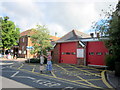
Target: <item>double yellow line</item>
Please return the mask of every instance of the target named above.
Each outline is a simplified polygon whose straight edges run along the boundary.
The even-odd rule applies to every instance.
[[[89,83],[89,86],[97,88],[102,88],[97,86],[96,86],[93,84],[89,82],[85,79],[84,79],[81,77],[76,75],[77,78],[81,79],[81,80],[86,82],[87,84],[88,82],[87,86]],[[69,72],[69,71],[62,67],[56,64],[55,65],[67,72]],[[87,85],[85,84],[81,83],[84,85]],[[74,82],[76,82],[75,80]]]
[[[90,74],[95,76],[102,77],[98,74],[89,72],[90,71],[80,69],[74,66],[73,66],[66,64],[67,65],[76,69]]]
[[[101,72],[102,80],[104,83],[108,88],[113,88],[107,81],[105,77],[105,74],[106,70],[105,70]]]
[[[23,67],[24,66],[23,62],[22,65],[19,67],[17,68],[19,69]]]
[[[32,70],[33,73],[34,71],[36,66],[35,64]]]
[[[21,69],[21,68],[23,65],[19,68],[13,68],[15,69],[22,70],[20,71],[25,71],[33,73],[44,76],[52,78],[56,79],[55,78],[59,80],[62,80],[62,83],[64,81],[68,81],[66,83],[72,84],[74,85],[79,84],[77,85],[84,85],[81,87],[85,87],[86,89],[86,85],[88,87],[93,87],[94,86],[82,83],[70,80],[57,77],[53,76],[45,75],[46,74],[41,74],[37,72],[33,72],[25,69]],[[101,88],[99,87],[95,87],[96,88]],[[75,83],[76,83],[77,84],[75,84]]]
[[[34,73],[36,65],[31,65],[29,66],[34,66],[32,70],[33,74]],[[51,73],[56,79],[57,77],[52,70]]]
[[[18,70],[27,71],[27,72],[31,72],[36,74],[43,75],[43,76],[47,76],[47,77],[56,78],[60,80],[65,80],[65,81],[68,81],[74,83],[80,84],[86,86],[94,87],[94,88],[101,88],[101,87],[99,87],[92,84],[92,83],[88,82],[89,80],[84,79],[82,77],[76,75],[77,78],[81,79],[81,80],[75,80],[75,81],[72,81],[73,80],[63,79],[63,78],[60,78],[56,76],[53,71],[51,73],[54,76],[49,76],[50,75],[40,74],[40,73],[34,72],[35,68],[36,65],[34,65],[34,68],[32,69],[32,71],[26,70],[26,69],[21,69],[24,65],[23,63],[20,67],[17,68]],[[109,88],[114,88],[107,82],[105,78],[105,70],[101,72],[102,79],[103,83]],[[61,65],[53,64],[65,71],[64,71],[69,72],[68,70],[65,69],[66,69],[60,66]],[[81,83],[76,81],[84,81],[89,84],[88,84]],[[71,66],[70,64],[69,66],[73,67],[80,70],[82,69],[76,68],[77,67]],[[89,71],[82,70],[83,71],[90,73]],[[98,80],[100,80],[99,78]],[[95,80],[93,79],[93,80]],[[15,68],[16,69],[16,68]],[[93,73],[92,74],[93,74]]]
[[[70,80],[57,77],[56,76],[56,79],[60,80],[64,81],[68,81],[65,83],[70,82],[69,84],[73,84],[74,85],[78,84],[79,85],[85,85],[81,87],[85,87],[86,89],[86,86],[93,87],[93,86],[86,84],[74,81]],[[55,79],[55,78],[54,76],[50,76],[48,75],[42,74],[35,72],[34,72],[27,70],[23,69],[19,69],[17,70],[25,71],[33,73],[44,76],[48,77],[53,78]],[[16,69],[16,68],[15,67],[15,69]],[[95,88],[96,88],[96,87],[95,86]],[[76,84],[75,84],[75,83],[76,83]]]

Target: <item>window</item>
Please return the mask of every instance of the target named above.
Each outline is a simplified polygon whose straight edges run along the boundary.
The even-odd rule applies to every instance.
[[[26,51],[24,51],[24,54],[26,54]]]
[[[23,41],[24,43],[24,38],[22,39]]]
[[[70,52],[66,52],[67,55],[70,55]]]
[[[94,55],[94,52],[90,52],[89,55]]]
[[[70,54],[74,55],[77,53],[73,52]]]
[[[96,54],[98,55],[102,55],[102,52],[97,52]]]
[[[62,55],[67,54],[64,52],[62,52]]]
[[[19,50],[19,54],[23,53],[21,52],[23,51]]]
[[[24,50],[24,46],[22,46],[22,50]]]

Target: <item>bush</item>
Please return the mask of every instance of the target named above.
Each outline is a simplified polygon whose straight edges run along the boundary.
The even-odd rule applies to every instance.
[[[115,65],[116,57],[112,55],[108,55],[107,57],[106,55],[106,65],[108,66],[108,70],[115,70]]]
[[[40,59],[38,58],[31,58],[30,61],[30,63],[40,63]],[[47,63],[47,59],[45,57],[44,62],[45,65]],[[25,63],[29,63],[29,59],[25,61]]]
[[[115,62],[115,75],[120,77],[120,62]]]
[[[40,63],[40,59],[36,58],[32,58],[31,60],[30,58],[30,63]],[[29,63],[29,59],[24,62]]]

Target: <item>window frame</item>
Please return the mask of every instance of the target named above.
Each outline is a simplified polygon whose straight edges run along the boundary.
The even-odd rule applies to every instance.
[[[96,55],[103,55],[103,53],[101,52],[96,52]]]
[[[89,52],[89,55],[95,55],[95,53],[93,52]]]

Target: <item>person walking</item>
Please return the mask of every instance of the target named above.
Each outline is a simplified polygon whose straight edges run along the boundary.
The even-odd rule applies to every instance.
[[[52,69],[52,65],[51,58],[52,60],[51,53],[52,52],[47,52],[47,56],[43,55],[43,56],[47,58],[47,65],[46,70],[51,73]]]
[[[43,55],[40,55],[40,64],[44,64],[44,59]]]
[[[43,66],[44,62],[44,58],[43,55],[40,55],[40,72],[43,73],[44,68],[44,64]]]
[[[11,58],[10,52],[7,57],[8,59],[12,59]]]

